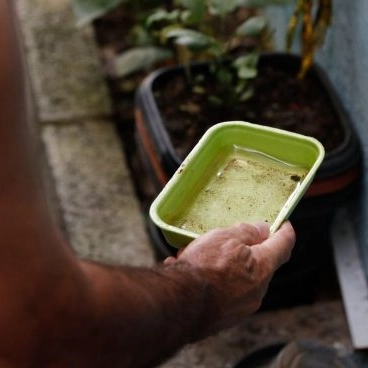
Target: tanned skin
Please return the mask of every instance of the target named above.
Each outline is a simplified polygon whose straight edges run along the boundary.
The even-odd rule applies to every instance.
[[[234,325],[259,307],[273,273],[278,267],[289,259],[295,238],[292,226],[287,222],[271,237],[265,224],[242,224],[226,229],[212,231],[192,242],[176,257],[169,258],[161,265],[151,268],[110,267],[78,259],[53,222],[43,191],[29,128],[31,122],[28,112],[21,53],[14,21],[15,15],[11,0],[0,0],[0,258],[0,368],[20,368],[26,367],[43,368],[152,367],[168,357],[184,345]]]

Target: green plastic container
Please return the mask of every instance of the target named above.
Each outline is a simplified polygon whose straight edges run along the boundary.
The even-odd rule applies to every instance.
[[[216,124],[207,131],[190,153],[152,204],[150,210],[150,217],[161,230],[168,243],[175,247],[180,248],[210,229],[229,226],[241,222],[268,221],[272,234],[287,219],[311,183],[324,157],[324,147],[316,139],[274,128],[245,122],[236,121]]]

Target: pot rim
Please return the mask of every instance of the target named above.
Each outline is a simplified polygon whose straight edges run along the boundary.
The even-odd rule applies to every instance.
[[[325,159],[318,171],[316,177],[321,179],[337,175],[342,173],[354,166],[360,167],[362,159],[362,154],[359,140],[354,127],[335,90],[329,78],[322,68],[315,62],[309,72],[317,78],[323,86],[335,110],[344,133],[344,139],[339,146],[333,150],[326,153]],[[154,90],[155,86],[173,74],[178,72],[185,73],[184,65],[174,65],[160,68],[150,73],[143,81],[137,91],[136,96],[136,106],[142,106],[141,112],[145,115],[146,120],[155,121],[155,127],[148,126],[155,143],[161,153],[163,166],[168,169],[171,176],[183,161],[178,155],[165,128],[163,121],[154,97]],[[261,54],[260,63],[275,60],[279,63],[284,62],[293,63],[297,66],[301,59],[299,55],[280,52],[270,52]],[[208,69],[209,61],[191,63],[191,68],[195,70],[204,70]]]

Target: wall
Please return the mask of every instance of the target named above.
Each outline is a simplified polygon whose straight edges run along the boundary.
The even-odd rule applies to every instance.
[[[363,192],[354,206],[354,211],[351,212],[361,248],[366,270],[368,275],[368,198],[367,194],[368,184],[367,180],[368,174],[368,15],[368,0],[355,0],[351,1],[341,0],[333,0],[333,20],[326,41],[317,54],[317,61],[325,70],[336,88],[346,110],[350,116],[362,141],[364,151],[365,165]],[[294,6],[285,6],[283,7],[270,7],[267,11],[272,27],[275,32],[275,45],[277,49],[284,50],[284,39],[285,31],[288,20]]]

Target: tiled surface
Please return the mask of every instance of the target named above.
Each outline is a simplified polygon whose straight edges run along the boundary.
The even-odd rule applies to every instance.
[[[99,67],[99,62],[91,28],[87,27],[80,29],[76,27],[76,22],[68,0],[17,0],[16,4],[21,22],[21,30],[24,40],[26,54],[40,120],[54,122],[79,119],[79,118],[104,115],[110,112],[110,103],[105,85]]]
[[[262,312],[249,317],[238,327],[225,331],[216,336],[207,339],[197,344],[185,348],[175,357],[163,364],[160,368],[231,368],[248,353],[257,348],[263,347],[276,342],[283,342],[298,339],[312,339],[325,345],[337,348],[342,354],[349,353],[351,349],[351,345],[343,310],[341,303],[337,301],[335,302],[319,303],[312,306],[306,306],[270,312]]]
[[[111,121],[90,121],[81,123],[65,125],[49,125],[44,127],[42,136],[56,185],[56,190],[64,216],[65,226],[70,240],[78,254],[82,257],[109,263],[123,263],[133,265],[142,265],[153,264],[153,254],[143,224],[143,220],[124,159],[118,138]]]
[[[50,169],[49,182],[55,185],[54,208],[58,209],[59,221],[77,254],[82,257],[109,263],[121,263],[133,265],[148,265],[154,262],[153,253],[145,229],[143,220],[120,143],[110,118],[110,101],[106,85],[100,70],[98,57],[91,27],[77,29],[69,0],[16,0],[20,23],[20,29],[24,42],[26,59],[36,106],[37,117],[44,147],[46,166]]]

